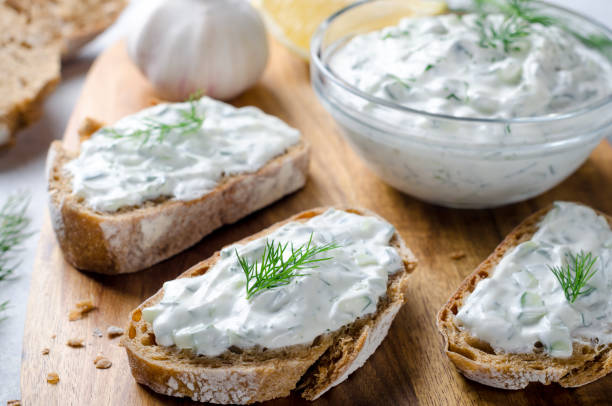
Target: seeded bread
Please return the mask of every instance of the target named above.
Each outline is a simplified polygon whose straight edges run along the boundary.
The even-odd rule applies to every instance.
[[[612,345],[601,345],[593,346],[573,343],[573,356],[566,359],[552,358],[546,354],[541,346],[536,346],[531,354],[521,354],[496,353],[489,344],[460,329],[455,321],[455,317],[465,300],[475,288],[478,282],[488,277],[506,253],[516,246],[531,239],[538,229],[538,224],[553,206],[549,206],[529,217],[510,233],[494,252],[467,277],[438,314],[437,322],[438,328],[444,339],[445,352],[461,373],[468,378],[486,385],[506,389],[522,389],[532,382],[539,382],[546,385],[557,381],[562,387],[577,387],[595,381],[612,371]],[[597,213],[605,216],[612,227],[612,217]]]
[[[152,326],[141,318],[142,309],[158,303],[163,298],[163,288],[132,312],[123,343],[127,353],[130,366],[136,381],[160,393],[181,397],[187,396],[194,400],[203,402],[248,404],[286,396],[295,390],[308,400],[315,400],[332,387],[346,380],[351,373],[363,365],[385,337],[395,316],[404,302],[409,274],[416,268],[416,259],[396,232],[390,242],[403,258],[404,268],[390,276],[387,287],[387,294],[379,300],[376,313],[359,319],[338,331],[317,337],[311,345],[300,345],[277,349],[231,349],[217,357],[196,356],[192,351],[156,345]],[[266,235],[288,222],[305,221],[324,212],[326,207],[303,212],[245,239],[238,242],[243,244]],[[186,271],[178,278],[193,277],[203,274],[219,260],[221,252],[216,252],[213,256]],[[377,216],[365,210],[343,209],[360,215]]]
[[[97,212],[87,206],[83,199],[72,194],[71,176],[63,170],[64,164],[77,157],[78,152],[66,150],[59,141],[52,143],[47,160],[48,173],[49,203],[52,224],[66,260],[76,268],[100,273],[113,274],[136,272],[166,259],[188,248],[222,225],[234,223],[240,219],[303,187],[307,176],[310,153],[310,148],[306,141],[302,140],[283,154],[271,160],[256,172],[223,178],[213,191],[197,199],[185,202],[162,198],[146,202],[142,206],[122,208],[114,213]],[[88,120],[86,127],[93,131],[99,127]]]
[[[0,78],[0,147],[13,145],[14,141],[14,134],[29,125],[40,117],[44,99],[54,88],[59,81],[60,69],[60,44],[57,38],[47,35],[44,25],[32,25],[24,14],[5,4],[0,2],[0,24],[3,28],[0,32],[0,62],[2,74]]]

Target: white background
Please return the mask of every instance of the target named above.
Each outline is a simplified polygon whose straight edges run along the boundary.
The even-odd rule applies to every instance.
[[[32,221],[31,230],[40,230],[43,214],[46,209],[46,185],[44,177],[44,165],[47,149],[51,141],[62,137],[68,118],[79,95],[84,80],[84,76],[93,59],[102,49],[123,37],[141,13],[139,12],[146,2],[142,0],[134,0],[116,25],[83,50],[77,59],[65,64],[62,73],[63,81],[45,104],[45,114],[39,122],[19,135],[17,146],[8,153],[0,154],[0,202],[9,194],[17,190],[28,190],[33,198],[29,210]],[[23,261],[16,273],[16,277],[8,282],[0,284],[0,303],[10,299],[10,308],[5,314],[9,317],[0,323],[0,405],[5,404],[7,400],[20,399],[19,380],[22,339],[31,270],[38,240],[37,233],[27,241],[21,256]],[[603,23],[612,26],[612,0],[549,0],[589,15]],[[464,0],[448,1],[453,4]]]

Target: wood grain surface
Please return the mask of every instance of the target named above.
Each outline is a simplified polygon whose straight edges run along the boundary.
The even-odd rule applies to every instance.
[[[395,320],[387,338],[368,362],[344,383],[330,391],[314,404],[321,405],[407,405],[536,404],[600,405],[612,403],[612,375],[581,388],[571,390],[535,384],[522,391],[496,390],[467,380],[458,374],[442,350],[442,342],[435,325],[435,314],[465,276],[469,274],[524,217],[555,200],[563,199],[580,201],[612,214],[612,147],[604,141],[579,171],[552,191],[529,201],[493,210],[453,210],[422,203],[387,186],[368,170],[342,139],[332,119],[318,102],[310,86],[308,65],[273,43],[271,61],[263,78],[258,85],[233,102],[236,106],[255,105],[300,129],[313,146],[310,176],[305,188],[281,201],[207,237],[193,248],[146,271],[125,276],[104,276],[76,271],[64,261],[47,218],[42,231],[31,287],[25,331],[21,377],[23,405],[159,405],[190,404],[190,401],[158,395],[135,383],[118,339],[94,336],[94,329],[105,331],[109,325],[125,326],[129,311],[158,290],[162,284],[222,247],[300,211],[317,206],[339,203],[361,206],[375,211],[393,223],[421,262],[412,278],[408,301]],[[110,123],[149,104],[154,96],[150,86],[129,61],[123,44],[117,44],[100,56],[92,68],[65,134],[65,142],[75,147],[77,140],[76,130],[84,117],[89,116]],[[82,320],[68,322],[68,312],[78,300],[92,298],[99,308]],[[109,370],[96,369],[92,361],[101,352],[114,363]],[[274,405],[307,404],[298,395],[269,403]],[[69,348],[65,341],[75,337],[85,338],[84,348]],[[61,379],[57,385],[47,384],[46,377],[48,372],[57,372]],[[455,252],[466,253],[463,259],[451,259]],[[50,348],[50,354],[42,355],[43,348]]]

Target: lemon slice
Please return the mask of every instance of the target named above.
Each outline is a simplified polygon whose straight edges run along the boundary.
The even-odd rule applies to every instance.
[[[332,14],[354,2],[354,0],[252,0],[255,6],[261,10],[271,33],[282,43],[290,49],[305,59],[309,59],[309,47],[311,38],[319,24]],[[432,15],[444,13],[448,10],[445,2],[439,1],[415,0],[395,0],[402,5],[403,12],[401,17]],[[410,10],[407,14],[406,9]]]

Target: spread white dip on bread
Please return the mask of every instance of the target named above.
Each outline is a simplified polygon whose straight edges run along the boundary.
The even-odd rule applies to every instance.
[[[532,353],[537,342],[544,346],[544,350],[553,357],[568,357],[572,355],[572,342],[579,342],[594,345],[612,343],[612,231],[605,218],[586,206],[565,202],[557,202],[540,223],[538,230],[531,239],[508,251],[489,277],[479,282],[460,309],[456,317],[460,325],[472,335],[489,343],[495,350],[510,353]],[[549,267],[560,267],[567,262],[567,254],[575,254],[582,251],[591,253],[596,260],[593,266],[595,273],[583,290],[585,294],[579,295],[572,304],[567,300],[561,285]]]
[[[507,24],[502,14],[487,15],[482,21],[476,14],[447,14],[439,16],[403,19],[398,25],[356,36],[336,51],[330,62],[331,69],[341,78],[368,94],[425,112],[467,117],[495,117],[504,118],[538,116],[569,111],[610,95],[612,91],[612,66],[604,56],[583,44],[569,33],[556,26],[545,26],[535,23],[529,25],[529,34],[508,45],[484,42],[479,25],[499,31]]]
[[[206,97],[192,102],[161,104],[124,118],[113,125],[97,132],[88,140],[82,143],[80,155],[64,166],[71,176],[73,194],[84,198],[86,205],[98,211],[112,212],[124,207],[140,205],[146,201],[164,197],[185,201],[196,199],[212,191],[223,177],[257,171],[273,158],[282,154],[300,141],[300,133],[275,117],[266,114],[254,107],[238,108]],[[142,131],[153,127],[159,129],[151,132]],[[185,119],[192,113],[196,120]]]
[[[403,268],[402,260],[397,250],[389,244],[395,231],[393,226],[379,218],[358,215],[335,209],[331,209],[305,222],[287,223],[266,236],[242,245],[233,245],[223,249],[218,261],[201,276],[176,279],[165,283],[163,298],[157,305],[143,309],[143,319],[152,323],[157,345],[192,349],[199,354],[217,356],[233,346],[244,348],[254,347],[277,348],[301,344],[310,344],[319,335],[335,331],[363,316],[376,312],[378,300],[386,294],[388,276]],[[307,243],[312,235],[313,246],[335,243],[338,247],[317,256],[331,259],[317,263],[317,267],[306,267],[287,285],[261,291],[247,300],[246,293],[246,278],[237,258],[236,251],[250,262],[260,260],[267,241],[293,244],[296,248]]]

